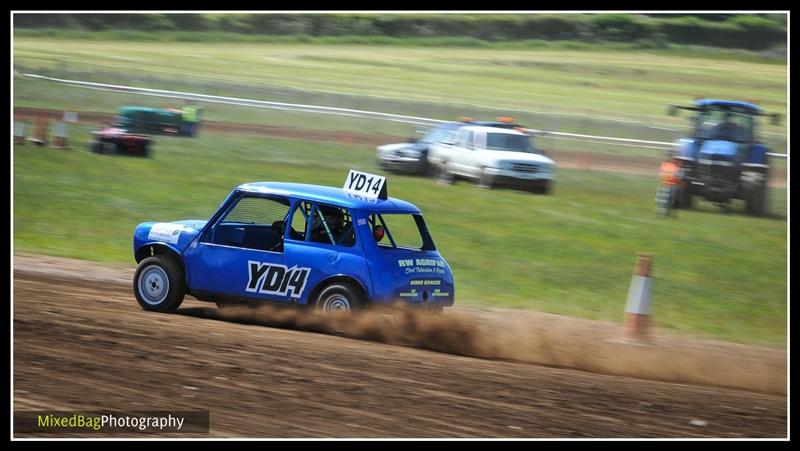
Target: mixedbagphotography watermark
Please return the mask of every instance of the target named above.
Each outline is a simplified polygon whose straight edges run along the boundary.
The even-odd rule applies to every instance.
[[[109,432],[142,433],[209,433],[209,411],[133,411],[127,412],[95,411],[14,411],[14,433],[40,432],[61,433],[105,433]]]

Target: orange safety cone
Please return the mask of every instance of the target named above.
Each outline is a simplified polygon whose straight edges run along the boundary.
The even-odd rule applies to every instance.
[[[27,124],[22,121],[14,121],[14,145],[24,145],[26,138],[26,132]]]
[[[634,273],[630,285],[626,308],[626,316],[624,330],[625,338],[634,339],[643,339],[647,337],[650,320],[650,306],[651,298],[650,294],[651,286],[651,280],[650,276],[652,263],[652,255],[648,254],[640,253],[637,259]]]

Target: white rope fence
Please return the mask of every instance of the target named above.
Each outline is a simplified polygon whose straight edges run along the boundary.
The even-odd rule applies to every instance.
[[[421,117],[353,109],[257,100],[223,96],[217,96],[185,92],[116,85],[56,78],[33,74],[25,73],[27,77],[52,81],[78,87],[99,90],[161,97],[186,99],[206,102],[282,110],[335,115],[383,120],[421,125],[433,125],[450,121]],[[654,141],[551,131],[531,129],[525,129],[530,132],[542,136],[551,136],[558,139],[567,139],[576,141],[593,142],[628,143],[623,145],[630,147],[638,147],[654,149],[668,149],[673,147],[674,143],[670,142]],[[771,157],[788,158],[788,154],[768,153]]]

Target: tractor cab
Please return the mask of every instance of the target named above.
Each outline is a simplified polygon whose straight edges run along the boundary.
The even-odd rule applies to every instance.
[[[766,164],[766,147],[759,145],[757,132],[758,116],[767,116],[757,105],[746,102],[705,99],[700,99],[691,106],[670,106],[670,115],[676,115],[679,108],[696,112],[691,118],[692,128],[691,136],[681,140],[677,156],[689,161],[706,160],[718,160],[742,163],[751,163]],[[778,119],[778,114],[770,115],[775,123]]]

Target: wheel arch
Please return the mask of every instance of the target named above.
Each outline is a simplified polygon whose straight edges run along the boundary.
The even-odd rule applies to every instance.
[[[181,254],[175,249],[163,243],[154,242],[143,245],[135,251],[135,259],[137,264],[146,258],[151,256],[162,255],[167,256],[177,263],[183,274],[185,282],[187,278],[187,271]]]
[[[309,293],[307,300],[306,305],[313,306],[317,297],[324,288],[336,283],[346,283],[354,287],[360,294],[365,305],[370,303],[368,293],[363,284],[353,277],[346,275],[334,275],[320,281]]]

